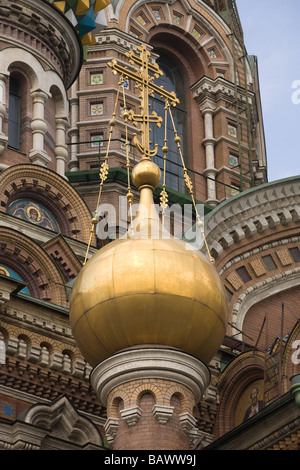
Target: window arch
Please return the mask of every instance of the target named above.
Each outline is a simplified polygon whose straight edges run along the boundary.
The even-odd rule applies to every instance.
[[[171,108],[175,127],[178,135],[181,139],[181,148],[186,164],[188,158],[187,151],[188,147],[187,142],[187,122],[186,99],[186,87],[183,75],[175,63],[170,58],[161,53],[157,63],[164,75],[155,80],[156,85],[163,86],[166,91],[174,91],[180,102],[175,108]],[[167,161],[166,186],[177,191],[184,192],[184,184],[182,166],[180,155],[177,145],[174,141],[174,130],[172,122],[168,114],[167,123],[167,144],[168,148]],[[158,153],[154,160],[162,170],[163,166],[163,155],[162,148],[164,144],[165,132],[164,124],[159,128],[153,125],[152,132],[152,142],[158,144]],[[150,101],[150,105],[153,111],[163,118],[165,114],[165,103],[159,96],[155,95]]]
[[[13,73],[10,77],[9,86],[9,102],[8,125],[8,146],[20,151],[21,129],[21,84],[19,80]]]

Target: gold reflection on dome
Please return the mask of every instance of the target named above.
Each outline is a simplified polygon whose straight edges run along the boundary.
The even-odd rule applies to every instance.
[[[149,230],[157,227],[156,235],[164,232],[157,217],[151,208],[153,187],[144,183],[140,190],[140,217],[137,216],[137,231],[134,238],[127,237],[112,242],[93,256],[82,269],[73,287],[70,306],[70,319],[74,335],[79,348],[88,362],[94,366],[118,351],[129,347],[150,344],[171,346],[192,354],[206,363],[211,360],[221,343],[225,334],[227,310],[226,296],[222,282],[214,267],[202,253],[194,250],[185,242],[171,238],[151,238]],[[138,164],[135,174],[140,174]],[[149,178],[155,180],[153,173]]]

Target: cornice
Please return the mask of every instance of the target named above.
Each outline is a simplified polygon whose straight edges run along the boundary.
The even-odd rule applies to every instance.
[[[57,233],[48,230],[21,219],[0,211],[0,227],[12,228],[12,224],[17,232],[21,233],[34,240],[39,244],[42,245],[49,242],[53,239],[57,237]],[[85,257],[86,251],[86,244],[77,240],[68,237],[64,237],[71,249],[76,255],[80,259]],[[95,249],[92,247],[90,248],[93,250]]]
[[[221,275],[233,266],[241,262],[254,256],[259,253],[262,253],[268,250],[273,249],[280,247],[286,247],[290,243],[300,243],[300,236],[294,236],[296,237],[284,238],[280,239],[280,240],[269,243],[264,243],[263,245],[241,254],[233,258],[222,267],[219,273]]]
[[[276,445],[279,441],[283,441],[287,438],[289,438],[291,434],[295,431],[295,432],[299,432],[300,421],[300,417],[298,417],[271,433],[248,448],[249,451],[254,450],[261,450],[270,449],[270,447]]]
[[[204,102],[210,97],[214,101],[217,99],[223,99],[226,101],[234,102],[235,98],[235,84],[227,80],[222,77],[217,77],[216,79],[212,79],[206,76],[205,76],[192,85],[191,90],[193,94],[194,99],[200,103]],[[246,97],[244,88],[238,86],[238,99],[241,104],[246,105]],[[248,99],[253,100],[254,98],[254,93],[249,91],[248,94]],[[215,62],[213,65],[217,65]]]
[[[210,382],[210,371],[203,363],[194,357],[172,348],[152,348],[150,345],[149,348],[129,349],[121,351],[103,362],[93,369],[91,376],[91,383],[94,390],[97,390],[97,395],[101,403],[106,406],[108,394],[118,385],[130,382],[139,379],[171,380],[183,385],[192,391],[195,397],[196,403],[200,401],[204,393]]]
[[[257,233],[262,233],[268,229],[280,225],[285,226],[291,222],[300,223],[300,177],[296,177],[259,186],[246,191],[235,197],[229,199],[221,204],[206,217],[206,234],[207,240],[213,252],[214,258],[217,258],[227,247],[237,243],[244,238],[248,238]]]
[[[91,47],[91,52],[94,46],[99,51],[99,47],[104,46],[105,50],[107,50],[107,45],[111,46],[113,45],[123,52],[132,50],[133,52],[138,53],[138,47],[141,45],[142,41],[135,38],[126,32],[113,28],[105,28],[100,34],[96,36],[96,45]],[[152,49],[151,45],[146,44],[147,48],[151,51]],[[153,54],[152,59],[153,61],[157,54]],[[128,61],[125,65],[129,66]]]

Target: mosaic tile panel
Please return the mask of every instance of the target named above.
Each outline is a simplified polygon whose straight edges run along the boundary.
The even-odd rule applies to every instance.
[[[236,139],[237,135],[237,129],[236,127],[232,125],[228,125],[228,135],[232,137],[235,137]]]
[[[52,214],[42,205],[36,202],[29,199],[19,199],[10,204],[7,212],[13,216],[42,227],[47,228],[58,233],[60,232],[58,224]],[[9,270],[9,275],[16,278],[16,274]]]
[[[229,164],[234,167],[238,166],[238,158],[236,156],[230,155],[229,158]]]
[[[126,151],[127,148],[126,141],[125,139],[121,139],[121,149],[125,151]]]
[[[201,35],[200,34],[198,30],[197,29],[193,29],[192,34],[195,38],[199,39]]]
[[[99,74],[91,74],[91,85],[98,85],[103,84],[103,74],[101,73]]]
[[[16,415],[16,405],[14,404],[8,399],[7,400],[2,398],[0,401],[0,417],[7,419],[14,420],[12,421],[16,420],[17,416]]]
[[[140,14],[137,18],[138,22],[143,26],[147,25],[146,24],[146,21],[144,19]]]
[[[129,80],[128,79],[124,79],[123,87],[126,89],[129,89]]]
[[[101,103],[97,103],[99,104],[92,104],[91,107],[91,115],[94,116],[102,115],[103,113],[103,104]]]
[[[94,147],[98,147],[103,145],[103,135],[95,135],[91,137],[91,146]]]
[[[240,189],[237,187],[233,187],[235,186],[231,187],[231,196],[238,196],[240,193]]]

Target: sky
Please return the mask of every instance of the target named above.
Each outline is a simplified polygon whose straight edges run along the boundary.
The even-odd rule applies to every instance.
[[[293,176],[300,175],[300,0],[236,0],[241,22],[243,27],[246,49],[249,55],[254,55],[258,57],[259,76],[267,152],[268,170],[268,182]]]

